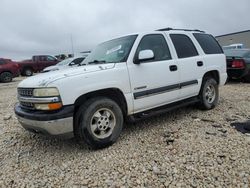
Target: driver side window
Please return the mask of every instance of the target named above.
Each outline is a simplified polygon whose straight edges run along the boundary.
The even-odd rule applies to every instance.
[[[154,54],[154,59],[151,59],[143,62],[150,62],[159,61],[168,60],[172,59],[171,56],[167,43],[163,35],[161,34],[151,34],[143,37],[140,42],[135,55],[135,60],[138,59],[139,52],[143,50],[152,50]]]

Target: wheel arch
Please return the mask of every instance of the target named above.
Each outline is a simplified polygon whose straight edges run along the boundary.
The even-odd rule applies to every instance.
[[[207,77],[211,77],[215,79],[219,86],[220,82],[220,80],[219,71],[217,70],[211,70],[207,72],[206,72],[203,77],[202,80],[202,81]]]
[[[23,71],[27,69],[32,69],[30,70],[34,71],[33,67],[29,65],[24,65],[26,66],[23,66],[21,71],[23,72]]]
[[[103,89],[90,92],[82,95],[77,98],[74,103],[74,108],[75,106],[74,112],[76,113],[80,106],[89,99],[91,98],[100,97],[106,97],[113,100],[120,106],[124,116],[126,116],[128,112],[128,108],[127,104],[126,99],[123,93],[120,89],[116,88],[106,88],[108,89]]]
[[[13,73],[9,70],[4,70],[0,72],[0,76],[2,73],[9,73],[13,75]]]

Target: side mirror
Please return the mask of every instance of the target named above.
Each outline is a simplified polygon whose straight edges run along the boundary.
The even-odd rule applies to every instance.
[[[71,62],[69,65],[69,66],[73,66],[76,65],[75,62]]]
[[[151,50],[143,50],[139,52],[138,58],[136,62],[135,63],[135,64],[139,64],[140,62],[149,60],[154,59],[154,52]]]

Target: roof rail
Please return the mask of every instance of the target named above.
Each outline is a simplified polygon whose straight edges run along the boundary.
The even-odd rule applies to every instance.
[[[157,31],[168,31],[172,30],[181,31],[192,31],[204,33],[206,32],[196,29],[191,30],[193,29],[175,29],[168,27],[169,28],[165,28],[156,30]]]

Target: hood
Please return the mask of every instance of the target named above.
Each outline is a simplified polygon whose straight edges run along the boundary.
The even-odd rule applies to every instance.
[[[45,68],[43,71],[50,71],[55,70],[59,70],[59,66],[55,65],[54,66],[50,66]]]
[[[22,81],[18,86],[19,87],[26,88],[30,88],[45,87],[49,84],[57,80],[58,80],[71,77],[72,76],[74,76],[86,74],[100,71],[104,71],[109,69],[113,69],[115,67],[115,63],[110,63],[110,64],[90,65],[72,68],[70,69],[65,69],[43,73],[30,77]]]

